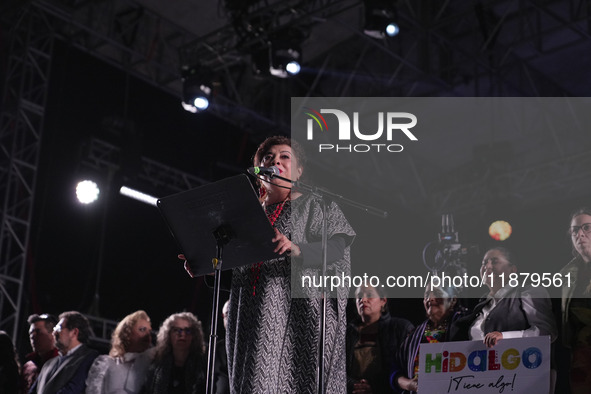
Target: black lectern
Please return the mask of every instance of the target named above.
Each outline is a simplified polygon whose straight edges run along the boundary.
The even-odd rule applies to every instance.
[[[230,269],[267,260],[279,256],[273,251],[275,247],[271,240],[274,236],[274,231],[265,213],[247,176],[239,175],[158,200],[158,206],[173,235],[188,261],[195,276],[207,274],[214,272],[214,291],[209,344],[207,383],[207,393],[213,393],[213,377],[217,339],[217,328],[219,301],[220,273],[222,269]]]

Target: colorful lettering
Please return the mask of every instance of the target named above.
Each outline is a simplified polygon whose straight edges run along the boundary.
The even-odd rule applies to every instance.
[[[501,359],[501,363],[505,369],[510,370],[512,370],[518,367],[520,362],[519,352],[515,349],[511,348],[506,350],[505,351],[502,355]]]
[[[529,369],[534,369],[540,366],[542,362],[542,354],[539,348],[531,347],[523,351],[522,356],[522,361],[524,366]],[[533,362],[532,360],[533,357]]]
[[[486,362],[487,350],[476,350],[469,354],[468,360],[468,364],[469,368],[473,371],[480,372],[486,371]],[[478,357],[478,364],[474,363]]]
[[[431,373],[432,366],[433,367],[435,367],[435,372],[440,374],[441,370],[442,360],[442,354],[438,352],[435,356],[435,359],[432,358],[432,354],[428,353],[426,356],[425,365],[425,372],[427,373]]]

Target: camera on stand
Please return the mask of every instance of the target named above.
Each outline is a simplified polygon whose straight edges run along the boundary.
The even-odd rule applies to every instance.
[[[477,244],[465,243],[460,242],[459,235],[455,228],[453,214],[442,214],[441,232],[438,235],[437,240],[428,243],[423,250],[423,262],[426,268],[430,271],[432,276],[444,276],[450,278],[459,277],[463,277],[468,274],[468,269],[469,263],[478,259],[479,255],[479,249]],[[458,297],[465,292],[465,286],[459,281],[450,280]]]

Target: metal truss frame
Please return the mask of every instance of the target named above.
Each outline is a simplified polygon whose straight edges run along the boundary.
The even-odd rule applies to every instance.
[[[157,192],[161,193],[160,197],[166,195],[180,192],[209,183],[208,180],[195,176],[149,158],[140,157],[141,166],[136,178],[141,182],[141,184]],[[116,171],[120,169],[122,150],[118,147],[110,143],[100,139],[92,138],[88,143],[85,149],[86,154],[82,159],[82,164],[99,171],[106,173],[112,170]]]
[[[53,45],[57,32],[55,15],[39,4],[32,3],[27,7],[23,7],[14,19],[18,21],[12,28],[10,35],[11,39],[0,116],[0,324],[12,337],[15,344],[19,337],[19,324],[23,318],[23,296],[26,267],[28,258],[30,230],[34,204],[36,180],[42,137]],[[147,158],[141,158],[141,172],[137,175],[140,181],[164,193],[175,193],[204,184],[208,181]],[[90,143],[85,164],[101,170],[117,167],[121,160],[119,148],[104,141],[93,139]],[[117,323],[88,315],[92,323],[96,342],[108,341],[110,333]]]
[[[28,253],[30,230],[35,192],[35,185],[39,158],[49,74],[51,65],[51,55],[54,38],[43,14],[26,8],[20,15],[10,34],[10,50],[8,58],[6,81],[2,101],[3,110],[0,114],[0,299],[0,326],[12,336],[13,342],[17,340],[22,308],[22,297]]]

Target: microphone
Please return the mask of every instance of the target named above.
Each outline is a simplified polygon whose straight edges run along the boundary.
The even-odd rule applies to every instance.
[[[271,177],[275,175],[280,175],[282,171],[277,167],[276,166],[272,166],[270,167],[251,167],[247,169],[248,170],[246,171],[252,175],[270,175]]]

